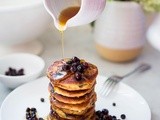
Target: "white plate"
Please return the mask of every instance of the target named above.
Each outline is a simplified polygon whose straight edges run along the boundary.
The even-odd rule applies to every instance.
[[[24,120],[25,116],[25,111],[27,107],[33,107],[37,108],[39,116],[42,117],[46,116],[49,112],[50,108],[48,97],[49,99],[48,86],[49,80],[45,77],[44,77],[34,81],[21,86],[13,91],[4,101],[1,108],[0,112],[0,116],[1,120]],[[111,94],[107,97],[103,97],[98,95],[98,99],[96,103],[96,110],[100,109],[105,108],[109,109],[111,115],[115,115],[119,118],[120,115],[124,113],[127,117],[127,119],[125,120],[151,120],[151,113],[148,105],[144,99],[134,90],[128,86],[123,83],[120,83],[114,90],[112,94]],[[106,77],[98,76],[97,80],[96,91],[101,88],[102,84]],[[44,103],[40,102],[40,98],[43,98],[41,97],[45,98],[46,102]],[[114,102],[116,103],[116,107],[113,107],[112,104]]]

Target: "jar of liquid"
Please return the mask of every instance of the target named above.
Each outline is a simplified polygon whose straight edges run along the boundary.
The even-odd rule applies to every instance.
[[[87,24],[97,19],[100,15],[104,9],[106,4],[106,0],[44,0],[44,5],[49,14],[51,15],[54,21],[54,24],[57,29],[61,31],[67,30],[66,29],[67,27],[71,27],[78,26],[82,25]],[[62,13],[64,14],[61,14]]]
[[[96,44],[96,48],[98,52],[102,57],[114,62],[123,62],[132,60],[138,56],[141,52],[142,49],[145,42],[145,16],[141,7],[138,3],[132,2],[127,1],[127,2],[116,1],[112,1],[107,3],[106,7],[100,18],[96,21],[94,35],[95,42]]]

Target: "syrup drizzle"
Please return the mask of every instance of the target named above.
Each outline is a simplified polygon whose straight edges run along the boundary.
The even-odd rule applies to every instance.
[[[63,10],[62,11],[60,14],[58,20],[59,18],[59,30],[61,34],[61,44],[62,58],[65,58],[64,51],[64,29],[68,20],[73,17],[79,12],[80,8],[79,6],[72,6],[74,7],[70,7]]]
[[[64,31],[60,31],[61,35],[61,45],[62,57],[62,58],[66,57],[64,55]]]

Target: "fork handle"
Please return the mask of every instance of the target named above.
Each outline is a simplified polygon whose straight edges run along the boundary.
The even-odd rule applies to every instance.
[[[127,77],[135,73],[141,73],[146,71],[152,68],[151,67],[150,65],[146,63],[143,63],[141,64],[132,71],[122,76],[122,79]]]

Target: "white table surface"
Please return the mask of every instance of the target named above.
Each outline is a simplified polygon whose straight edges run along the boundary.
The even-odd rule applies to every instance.
[[[147,43],[145,46],[143,51],[140,57],[139,57],[134,61],[127,63],[114,63],[107,61],[103,59],[98,55],[94,46],[93,32],[90,26],[86,25],[86,26],[77,27],[73,28],[69,28],[65,33],[65,57],[69,57],[76,56],[83,58],[93,63],[98,66],[100,75],[104,75],[108,76],[113,74],[116,73],[120,75],[122,75],[133,69],[139,64],[143,62],[145,62],[151,64],[152,68],[152,69],[142,74],[132,76],[124,80],[124,82],[132,87],[137,91],[145,98],[149,105],[151,109],[152,113],[152,120],[160,120],[160,52],[157,51],[153,48]],[[39,38],[42,43],[43,43],[44,46],[44,50],[41,56],[45,61],[46,63],[46,68],[50,65],[52,61],[56,60],[61,58],[61,52],[60,35],[58,31],[54,29],[50,28]],[[0,105],[1,105],[6,96],[11,92],[11,91],[4,86],[0,83]],[[45,75],[45,69],[44,72],[42,76]]]

